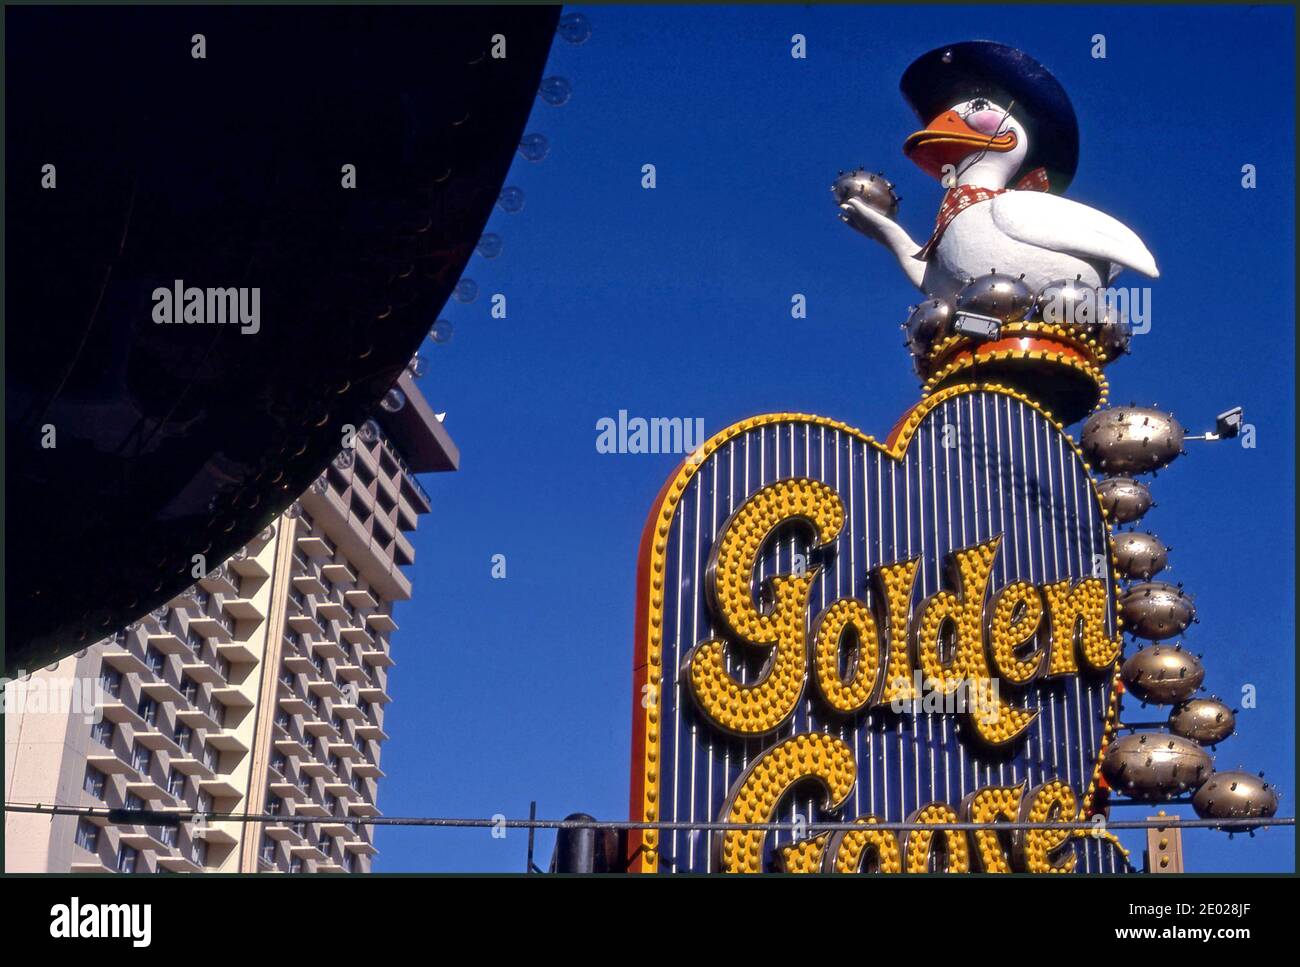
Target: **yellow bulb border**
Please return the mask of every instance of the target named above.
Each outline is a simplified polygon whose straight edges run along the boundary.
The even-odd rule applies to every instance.
[[[637,589],[647,595],[645,683],[653,687],[653,700],[643,701],[639,693],[634,697],[642,707],[644,744],[641,767],[644,786],[639,821],[654,822],[659,820],[660,769],[661,760],[659,711],[662,706],[663,618],[663,579],[666,569],[666,550],[673,517],[691,479],[709,456],[739,435],[757,428],[781,422],[802,422],[843,432],[900,463],[921,423],[934,408],[952,398],[972,392],[992,392],[1030,406],[1061,434],[1083,465],[1101,517],[1113,535],[1113,524],[1098,492],[1092,470],[1078,444],[1050,412],[1021,391],[1000,384],[962,383],[929,392],[908,411],[891,446],[847,423],[811,414],[784,412],[759,415],[739,421],[713,435],[683,462],[651,518],[655,521],[648,573],[650,587]],[[1079,816],[1089,816],[1105,752],[1117,727],[1122,648],[1112,677],[1107,716],[1092,779],[1080,805]],[[632,865],[642,872],[658,872],[659,830],[641,830],[641,848]],[[1113,587],[1119,587],[1119,575],[1112,555]],[[1116,633],[1122,638],[1122,620],[1115,608]],[[1099,834],[1120,846],[1112,832]],[[1100,835],[1095,831],[1077,831],[1083,835]]]

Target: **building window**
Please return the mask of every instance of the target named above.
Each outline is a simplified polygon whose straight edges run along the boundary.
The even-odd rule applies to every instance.
[[[115,733],[115,726],[113,722],[106,720],[101,720],[93,725],[92,730],[92,737],[103,746],[107,747],[111,747],[113,737]]]
[[[148,748],[137,745],[133,751],[132,764],[135,769],[143,774],[147,774],[152,763],[152,752]]]
[[[141,797],[134,793],[129,793],[125,799],[124,804],[126,809],[134,811],[142,810],[146,807]]]
[[[290,873],[303,873],[303,861],[298,857],[293,857],[291,860],[289,870]]]
[[[285,775],[286,758],[284,754],[276,752],[271,761],[271,768],[282,775]]]
[[[214,771],[219,771],[220,751],[211,745],[206,743],[203,752],[203,763],[210,769]]]
[[[279,797],[274,795],[270,795],[267,800],[266,807],[266,812],[271,815],[280,815],[283,807],[283,800]]]
[[[117,871],[123,873],[134,873],[136,869],[138,854],[137,850],[129,846],[124,845],[119,848],[116,867]]]
[[[83,790],[93,796],[99,799],[103,799],[106,775],[91,765],[87,767],[83,783]]]
[[[192,730],[189,726],[181,724],[176,727],[174,735],[174,740],[183,751],[188,752],[191,744],[193,735]]]
[[[75,838],[75,844],[91,852],[95,852],[97,849],[100,827],[83,817],[78,823]]]
[[[261,850],[260,855],[262,860],[270,864],[274,864],[276,856],[276,841],[272,838],[264,834],[261,845]]]
[[[277,711],[275,719],[275,724],[280,727],[287,730],[289,727],[291,718],[288,712],[284,708]]]
[[[345,851],[342,858],[342,864],[345,871],[350,873],[354,871],[354,856],[352,853]]]
[[[159,828],[159,834],[158,838],[160,842],[169,847],[175,847],[178,839],[178,828],[171,826],[164,826]]]
[[[100,682],[103,690],[115,698],[120,696],[122,680],[122,676],[121,672],[110,666],[104,665],[101,670]]]
[[[185,774],[176,769],[172,769],[169,774],[167,790],[170,795],[177,798],[183,797],[185,785]]]
[[[194,705],[198,702],[199,686],[197,682],[188,676],[183,676],[181,684],[181,691],[184,698],[189,704]]]
[[[153,673],[160,676],[163,674],[166,662],[166,656],[156,649],[154,646],[150,645],[146,652],[146,663]]]
[[[140,700],[136,711],[150,728],[156,725],[158,712],[158,705],[156,701],[150,697],[146,696]]]
[[[190,848],[190,857],[191,861],[200,866],[205,866],[207,858],[207,845],[206,841],[196,839],[191,841]]]

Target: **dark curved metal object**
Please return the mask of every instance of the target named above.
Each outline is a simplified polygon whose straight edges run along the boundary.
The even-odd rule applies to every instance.
[[[15,8],[7,11],[6,670],[31,670],[86,646],[164,602],[191,583],[194,553],[214,567],[250,539],[311,483],[340,448],[344,424],[361,425],[419,346],[473,251],[513,158],[546,62],[559,7],[409,7]],[[244,335],[236,325],[156,325],[151,292],[180,279],[187,286],[260,288],[260,331]],[[42,188],[42,165],[56,165],[57,188]],[[356,189],[341,187],[343,164],[356,165]],[[506,36],[507,58],[488,55],[495,34]],[[204,34],[207,58],[191,58],[191,37]]]

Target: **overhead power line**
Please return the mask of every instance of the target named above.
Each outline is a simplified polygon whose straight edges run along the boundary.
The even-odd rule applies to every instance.
[[[360,816],[343,820],[352,825],[444,828],[484,828],[692,831],[775,831],[809,833],[845,831],[865,828],[863,823],[847,821],[765,822],[736,823],[712,821],[634,821],[582,819],[539,819],[427,817],[390,817]],[[1207,828],[1229,831],[1295,825],[1295,817],[1256,817],[1229,819],[1208,819],[1168,816],[1129,820],[1034,822],[1023,821],[971,822],[938,822],[932,823],[885,821],[870,824],[870,828],[893,831],[927,830],[932,831],[1044,830],[1113,831],[1119,829]],[[5,803],[5,811],[98,818],[115,825],[178,825],[184,823],[258,823],[295,825],[319,822],[325,817],[259,813],[224,813],[172,810],[134,810],[32,803]]]

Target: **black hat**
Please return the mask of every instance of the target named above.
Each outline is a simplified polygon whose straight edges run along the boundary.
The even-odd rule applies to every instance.
[[[924,125],[954,104],[981,95],[1005,107],[1014,102],[1013,113],[1028,133],[1030,146],[1025,162],[1012,180],[1039,167],[1046,168],[1052,192],[1062,193],[1073,178],[1078,163],[1078,127],[1073,107],[1063,87],[1040,63],[1018,49],[988,41],[967,41],[940,47],[921,56],[907,68],[900,81],[900,91]]]

